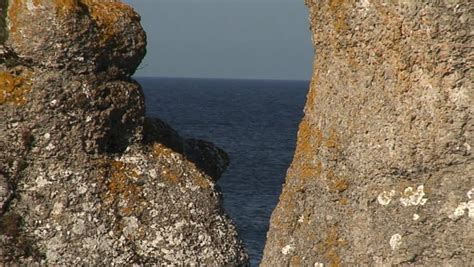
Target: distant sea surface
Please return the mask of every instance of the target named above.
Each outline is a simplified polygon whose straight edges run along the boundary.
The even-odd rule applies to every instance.
[[[167,122],[183,136],[203,139],[214,143],[225,150],[231,158],[231,164],[218,183],[222,190],[225,210],[235,223],[249,253],[252,266],[257,266],[261,259],[271,214],[277,203],[286,172],[291,162],[294,152],[298,125],[303,115],[303,109],[309,84],[307,81],[247,80],[214,79],[146,78],[137,78],[143,88],[146,98],[147,116],[158,117]]]

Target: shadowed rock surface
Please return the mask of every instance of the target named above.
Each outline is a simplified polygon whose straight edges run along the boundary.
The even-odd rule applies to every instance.
[[[159,264],[224,266],[247,265],[248,258],[232,223],[222,211],[219,194],[215,188],[215,182],[228,165],[227,154],[210,143],[199,140],[185,140],[166,124],[157,119],[145,118],[144,97],[139,84],[130,78],[145,54],[146,36],[140,24],[140,17],[130,8],[119,1],[107,0],[0,0],[0,172],[0,264],[96,265]]]
[[[411,264],[429,266],[470,266],[474,261],[474,164],[472,151],[474,126],[472,117],[473,109],[473,8],[472,1],[454,1],[308,0],[315,53],[313,78],[305,109],[305,116],[299,127],[297,150],[287,176],[279,203],[272,216],[262,266],[331,266]]]

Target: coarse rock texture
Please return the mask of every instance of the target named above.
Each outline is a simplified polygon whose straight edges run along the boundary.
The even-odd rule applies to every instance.
[[[248,258],[231,221],[222,211],[220,195],[216,189],[215,182],[229,163],[226,153],[208,142],[197,140],[185,140],[166,124],[157,119],[145,118],[144,98],[140,85],[130,78],[145,54],[146,38],[140,23],[140,17],[129,7],[118,1],[103,0],[0,0],[0,183],[0,265],[20,264],[109,266],[133,264],[231,266],[248,265]]]
[[[305,116],[300,125],[295,156],[288,173],[279,203],[272,216],[262,266],[351,266],[355,264],[373,266],[404,264],[431,266],[471,266],[474,261],[474,208],[473,117],[473,53],[474,5],[468,0],[423,1],[419,0],[390,1],[376,0],[308,0],[315,52],[314,73],[305,109]]]

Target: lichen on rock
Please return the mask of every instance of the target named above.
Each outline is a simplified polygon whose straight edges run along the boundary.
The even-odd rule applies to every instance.
[[[239,266],[248,264],[248,257],[230,219],[223,213],[220,196],[215,183],[228,164],[227,154],[211,143],[199,140],[186,140],[165,123],[157,119],[145,118],[144,96],[139,84],[131,78],[146,52],[146,36],[140,24],[140,16],[120,1],[84,0],[11,0],[6,11],[6,1],[0,1],[1,14],[0,29],[7,29],[8,35],[2,32],[0,50],[0,173],[0,265],[182,265]]]
[[[464,0],[452,1],[306,0],[310,13],[310,23],[315,51],[313,78],[305,107],[305,116],[300,125],[296,153],[288,172],[279,203],[272,215],[262,266],[365,266],[406,265],[441,266],[466,266],[474,263],[474,225],[469,212],[472,202],[467,193],[473,188],[474,158],[471,148],[474,142],[472,49],[474,21],[472,2]]]

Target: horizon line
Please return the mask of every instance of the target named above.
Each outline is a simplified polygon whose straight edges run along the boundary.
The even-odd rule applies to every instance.
[[[153,78],[174,79],[192,79],[213,80],[237,80],[258,81],[292,81],[305,82],[309,82],[312,80],[310,79],[298,79],[270,78],[236,78],[222,77],[224,78],[218,77],[201,77],[179,76],[160,76],[140,75],[132,75],[132,78]]]

